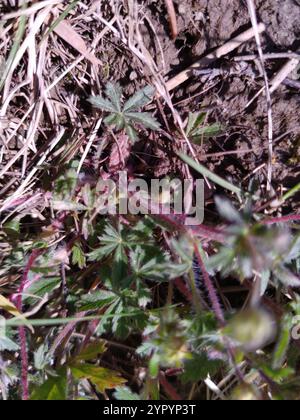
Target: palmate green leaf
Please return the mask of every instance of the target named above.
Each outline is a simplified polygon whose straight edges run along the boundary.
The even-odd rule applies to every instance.
[[[109,99],[117,112],[121,113],[121,105],[122,91],[121,86],[117,83],[113,83],[109,82],[106,87],[106,95]]]
[[[222,360],[210,360],[204,352],[200,354],[194,354],[191,359],[186,359],[184,366],[184,372],[181,376],[182,381],[185,383],[196,383],[207,378],[208,374],[211,377],[217,373],[224,363]]]
[[[99,261],[106,257],[111,256],[120,246],[125,245],[125,241],[122,235],[122,227],[119,233],[113,226],[109,225],[105,228],[104,234],[99,238],[100,242],[103,246],[89,254],[89,261]]]
[[[104,246],[96,250],[95,250],[88,255],[89,259],[89,261],[100,261],[106,257],[110,256],[116,249],[117,248],[116,244],[112,243],[110,244],[104,245]]]
[[[125,128],[126,124],[126,120],[124,115],[121,113],[113,113],[115,114],[111,114],[104,119],[104,123],[107,125],[109,125],[114,126],[117,131],[119,131]]]
[[[81,269],[85,267],[86,265],[86,260],[85,255],[82,249],[80,243],[79,245],[78,243],[74,245],[72,249],[72,263],[75,265],[79,265],[77,266]]]
[[[125,112],[131,112],[136,111],[148,104],[152,99],[155,93],[155,89],[154,88],[150,86],[146,86],[146,87],[139,91],[130,98],[125,104],[123,110]]]
[[[128,268],[128,259],[126,254],[125,249],[123,244],[119,244],[115,251],[112,268],[112,284],[113,288],[117,288],[123,284],[124,280],[127,276]]]
[[[275,268],[273,272],[279,282],[281,282],[284,286],[293,287],[297,288],[300,287],[300,278],[289,270],[283,266],[279,266]]]
[[[98,340],[90,344],[82,350],[75,360],[76,362],[85,361],[91,361],[97,359],[99,355],[101,355],[105,353],[107,349],[105,341],[101,340]]]
[[[60,286],[61,280],[61,278],[57,277],[52,277],[50,278],[43,278],[35,282],[27,289],[26,288],[26,293],[23,299],[23,302],[26,303],[31,304],[35,302],[35,298],[31,296],[35,296],[38,298],[43,298],[45,295],[50,293]]]
[[[160,253],[152,257],[146,254],[146,250],[139,246],[130,254],[131,263],[136,279],[140,279],[156,281],[169,281],[180,276],[189,271],[190,267],[190,263],[177,264],[172,261],[166,256]]]
[[[57,372],[57,376],[51,377],[45,382],[40,386],[34,389],[30,400],[39,401],[52,401],[56,400],[59,401],[63,401],[67,399],[68,386],[67,385],[67,372],[64,367]]]
[[[34,353],[34,366],[37,370],[41,370],[45,369],[46,366],[51,363],[52,356],[49,352],[49,347],[47,343],[43,343]]]
[[[209,125],[199,128],[193,132],[191,136],[193,140],[203,136],[206,137],[212,137],[218,135],[222,131],[222,127],[220,124],[216,123],[215,124]]]
[[[112,370],[87,364],[75,364],[70,366],[71,371],[74,378],[78,380],[87,379],[91,381],[97,388],[99,392],[103,393],[109,389],[114,389],[126,383],[127,381],[119,375],[119,373]]]
[[[109,329],[108,327],[107,331],[111,331],[117,338],[122,339],[126,339],[131,332],[139,332],[143,331],[147,323],[148,317],[147,313],[141,312],[137,314],[137,307],[134,307],[120,299],[120,300],[113,304],[111,306],[106,313],[107,315],[108,311],[114,314],[111,324],[108,324]],[[122,315],[126,312],[129,316],[125,317]]]
[[[232,223],[239,224],[237,225],[243,224],[243,220],[241,216],[237,210],[235,208],[231,202],[231,201],[226,198],[217,196],[215,198],[215,202],[217,207],[218,213],[226,220],[231,223]]]
[[[127,123],[125,128],[126,130],[126,132],[131,141],[135,143],[136,142],[138,141],[138,135],[136,131],[133,126]]]
[[[114,292],[103,290],[102,290],[87,294],[82,296],[80,302],[82,306],[81,305],[81,310],[87,311],[88,310],[93,310],[100,309],[104,307],[109,305],[115,301],[118,300],[118,296],[116,296]]]
[[[134,401],[141,400],[141,397],[137,394],[131,391],[128,387],[124,386],[125,387],[118,387],[116,388],[116,392],[114,393],[114,397],[118,400]]]
[[[192,135],[193,135],[194,130],[196,130],[201,125],[204,123],[206,115],[205,113],[194,113],[190,112],[189,115],[188,119],[188,123],[185,131],[187,136]]]
[[[9,338],[1,334],[1,326],[0,328],[0,352],[5,351],[15,351],[19,350],[19,345],[13,341]]]
[[[181,264],[177,264],[170,261],[162,263],[157,263],[155,258],[147,263],[140,269],[139,274],[140,278],[147,280],[157,281],[162,282],[167,282],[183,275],[188,272],[190,268],[190,264],[186,263]]]
[[[137,281],[136,284],[137,291],[138,305],[143,308],[147,308],[145,307],[150,303],[152,299],[151,292],[144,284],[145,283],[141,281]]]
[[[90,96],[88,100],[93,106],[107,112],[116,113],[118,113],[118,109],[107,99],[106,99],[101,96]]]
[[[287,263],[291,263],[294,259],[295,261],[299,259],[300,259],[300,235],[297,235],[293,241],[293,243],[291,249],[290,249],[288,254],[285,258],[285,262]]]
[[[150,113],[142,112],[126,112],[125,117],[129,121],[141,124],[145,127],[150,129],[154,131],[158,131],[161,127],[159,123]]]

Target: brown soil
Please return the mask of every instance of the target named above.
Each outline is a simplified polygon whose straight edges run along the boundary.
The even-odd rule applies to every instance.
[[[255,149],[251,152],[214,159],[208,159],[207,163],[213,169],[235,177],[239,181],[266,161],[267,157],[267,108],[265,98],[263,94],[247,109],[246,105],[263,85],[263,79],[259,66],[254,62],[250,62],[249,67],[254,76],[225,76],[205,83],[195,76],[175,92],[174,99],[182,115],[201,109],[208,109],[208,120],[213,122],[217,120],[223,125],[225,131],[215,139],[208,139],[199,153],[216,153],[224,151]],[[167,14],[162,1],[147,1],[151,12],[151,20],[155,28],[164,56],[165,66],[164,71],[167,77],[173,76],[211,49],[221,45],[250,26],[250,21],[246,2],[235,0],[228,1],[220,0],[186,0],[176,2],[179,35],[175,41],[170,40]],[[300,173],[299,162],[299,105],[300,91],[282,86],[273,94],[273,114],[275,145],[274,158],[274,172],[277,185],[290,186],[299,180]],[[266,24],[267,30],[263,38],[263,48],[265,53],[278,52],[295,52],[299,51],[300,31],[300,6],[297,0],[264,0],[255,2],[260,20]],[[253,41],[244,45],[237,51],[216,63],[216,67],[232,66],[234,56],[256,53],[256,45]],[[267,64],[267,69],[270,79],[281,68],[286,60],[270,60]],[[154,54],[159,54],[158,41],[154,41],[148,30],[144,28],[145,43]],[[290,78],[298,79],[300,75],[295,72]],[[196,99],[188,98],[198,94]]]
[[[239,183],[245,179],[249,180],[249,175],[266,162],[268,157],[267,120],[267,107],[264,95],[260,96],[250,107],[246,108],[247,104],[264,85],[260,67],[255,61],[250,61],[247,75],[223,75],[208,81],[195,76],[173,92],[173,102],[184,121],[190,111],[207,112],[207,123],[220,122],[223,128],[219,136],[205,140],[201,146],[195,146],[200,159],[206,163],[208,167],[224,176],[229,176]],[[175,40],[171,39],[167,12],[164,0],[145,0],[139,2],[146,18],[141,22],[140,31],[147,51],[154,58],[163,77],[169,79],[215,47],[222,45],[236,35],[251,27],[246,1],[234,0],[174,0],[179,33]],[[300,146],[299,107],[300,91],[283,85],[273,94],[274,152],[274,188],[290,187],[300,180]],[[268,26],[263,38],[263,49],[265,53],[280,52],[297,52],[300,48],[300,0],[256,0],[259,19]],[[119,81],[128,95],[145,85],[145,81],[151,77],[149,70],[141,64],[109,30],[99,44],[95,52],[104,64],[100,69],[97,83],[91,87],[94,93],[102,90],[108,81]],[[161,176],[180,170],[180,166],[172,154],[175,144],[162,137],[145,138],[143,144],[138,144],[129,161],[130,170],[140,174]],[[96,115],[86,101],[91,90],[88,84],[78,84],[70,77],[60,82],[59,91],[52,90],[53,100],[74,97],[78,111],[72,118],[64,109],[60,108],[59,123],[70,129],[78,125],[82,142],[91,128],[91,117]],[[105,29],[103,23],[91,20],[90,28],[86,21],[84,28],[70,15],[71,24],[89,44],[95,39],[96,35]],[[236,65],[234,58],[239,55],[257,53],[256,42],[252,40],[230,55],[216,62],[215,68],[231,68]],[[270,79],[281,68],[286,60],[267,60],[267,71]],[[61,74],[63,57],[54,56],[52,73],[54,78]],[[108,22],[114,14],[109,2],[103,2],[100,10]],[[163,123],[167,120],[171,126],[170,132],[174,135],[171,116],[164,107],[165,121],[160,111],[155,114]],[[53,128],[45,111],[43,131],[50,134]],[[265,168],[262,167],[255,175],[265,183]],[[20,97],[11,117],[11,120],[22,106]],[[126,2],[121,2],[120,14],[127,15]],[[299,73],[295,72],[290,78],[299,80]],[[12,141],[10,146],[19,150],[19,145],[14,145]],[[88,6],[92,2],[82,1]],[[41,134],[41,141],[44,145],[44,138]]]

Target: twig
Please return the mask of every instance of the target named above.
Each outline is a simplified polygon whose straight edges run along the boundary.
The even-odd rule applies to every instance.
[[[294,89],[300,90],[300,81],[291,79],[290,78],[286,78],[283,82],[284,85],[290,87]]]
[[[265,225],[270,225],[280,223],[290,222],[295,221],[300,221],[300,215],[288,215],[286,216],[279,217],[263,220],[261,223]]]
[[[286,63],[276,75],[272,80],[271,83],[270,92],[273,93],[280,86],[290,73],[294,71],[297,67],[299,63],[300,57],[298,58],[293,58]]]
[[[97,134],[102,122],[102,118],[100,118],[97,122],[89,140],[81,159],[77,170],[77,174],[79,174],[86,158],[93,143],[97,135]]]
[[[248,41],[255,36],[255,32],[253,28],[252,28],[236,37],[217,49],[213,52],[202,58],[191,66],[177,75],[166,83],[166,86],[169,92],[174,89],[183,83],[187,80],[193,75],[193,71],[209,65],[220,58],[228,54],[236,49],[244,43]],[[265,25],[261,23],[257,28],[259,34],[265,31]]]
[[[268,54],[263,54],[265,60],[269,60],[286,59],[290,59],[294,58],[296,59],[300,59],[300,54],[296,53],[270,53]],[[234,61],[253,61],[258,59],[259,57],[258,55],[252,54],[254,55],[250,55],[238,56],[234,57]]]
[[[271,92],[268,78],[267,73],[265,67],[265,63],[263,51],[260,37],[259,26],[257,19],[256,12],[253,0],[247,0],[248,7],[251,20],[254,32],[262,68],[264,78],[266,94],[267,103],[268,123],[268,133],[269,155],[268,160],[267,191],[270,192],[271,190],[272,176],[273,146],[273,128],[272,105]]]
[[[1,20],[5,21],[8,20],[17,18],[23,16],[29,16],[39,11],[39,10],[48,6],[53,6],[61,2],[61,0],[47,0],[43,1],[40,1],[32,6],[27,8],[23,8],[16,12],[14,12],[1,16]]]
[[[176,39],[178,32],[177,19],[175,10],[173,0],[165,0],[166,7],[168,12],[170,28],[171,34],[173,39]]]

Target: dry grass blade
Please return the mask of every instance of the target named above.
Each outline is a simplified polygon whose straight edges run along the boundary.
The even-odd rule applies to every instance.
[[[0,0],[0,399],[60,400],[113,400],[219,399],[230,400],[242,388],[242,397],[281,399],[284,392],[298,396],[295,343],[287,339],[297,310],[300,260],[299,216],[299,131],[297,77],[297,9],[287,0],[290,15],[273,0],[261,2],[233,2],[181,0],[40,0]],[[256,97],[268,88],[273,100],[274,140],[267,143],[266,132],[272,126],[266,116],[264,95],[245,111],[245,104],[263,87]],[[267,174],[267,152],[271,161],[274,143],[273,175]],[[88,375],[71,376],[75,365]],[[291,88],[276,89],[289,79],[293,79]],[[274,329],[274,342],[261,341],[261,335],[269,337]],[[265,185],[267,177],[273,194],[266,197]],[[256,14],[262,16],[268,30],[264,37],[265,25],[256,21]],[[171,77],[202,56],[197,62],[174,78]],[[271,77],[263,83],[261,68]],[[111,368],[121,375],[115,384]],[[258,305],[271,309],[266,317]],[[2,319],[10,334],[3,336]],[[37,331],[25,330],[26,326],[38,326]],[[287,323],[288,331],[281,332],[283,321]]]
[[[257,19],[255,7],[253,0],[247,0],[248,7],[250,16],[254,31],[259,55],[263,72],[266,94],[267,103],[268,125],[268,135],[269,153],[268,164],[267,187],[267,191],[271,192],[272,177],[273,168],[272,170],[273,161],[273,124],[272,107],[272,103],[270,87],[268,78],[267,73],[265,67],[265,63],[260,36],[259,25]]]
[[[102,65],[101,61],[94,56],[90,51],[88,47],[83,39],[73,28],[67,21],[62,21],[55,27],[53,29],[54,32],[86,58],[94,65]]]
[[[286,63],[281,69],[274,77],[271,81],[270,84],[270,93],[274,93],[277,89],[289,75],[291,73],[298,67],[300,59],[300,57],[298,58],[293,58]]]
[[[173,39],[177,39],[176,38],[178,34],[178,30],[176,14],[174,6],[173,0],[165,0],[165,2],[169,17],[169,21],[171,33]]]
[[[1,17],[1,20],[8,20],[16,18],[23,16],[29,16],[44,8],[48,6],[52,6],[61,3],[61,0],[46,0],[44,1],[40,1],[37,3],[31,6],[26,8],[26,4],[25,2],[23,6],[19,11],[6,14]]]
[[[50,144],[37,163],[20,186],[4,203],[0,209],[0,213],[10,206],[10,203],[17,199],[23,192],[34,176],[40,169],[41,165],[45,162],[49,155],[54,149],[61,140],[63,138],[65,131],[63,128],[59,133],[50,143]]]
[[[3,72],[1,76],[0,87],[0,92],[6,82],[8,77],[12,70],[11,69],[19,48],[26,29],[26,25],[27,19],[24,15],[19,20],[18,25],[18,29],[15,37],[14,42],[12,47]]]
[[[169,92],[185,82],[193,75],[193,70],[201,68],[207,66],[215,61],[220,58],[228,54],[236,49],[244,43],[248,41],[256,35],[254,29],[250,29],[233,39],[228,42],[213,52],[204,57],[198,61],[190,67],[179,74],[170,80],[169,80],[166,85]],[[257,30],[259,34],[265,32],[265,25],[261,23],[262,24],[257,25]]]

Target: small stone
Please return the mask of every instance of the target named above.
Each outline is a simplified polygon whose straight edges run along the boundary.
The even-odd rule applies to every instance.
[[[134,71],[131,72],[129,77],[130,81],[132,81],[136,80],[138,76],[136,72]]]

